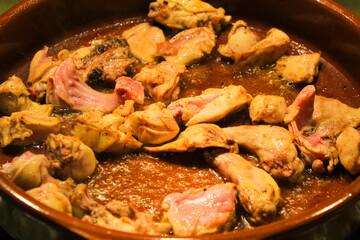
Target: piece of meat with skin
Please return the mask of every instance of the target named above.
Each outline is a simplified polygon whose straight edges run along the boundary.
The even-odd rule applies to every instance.
[[[359,174],[360,170],[360,135],[359,131],[351,127],[348,127],[344,129],[344,130],[338,137],[336,141],[336,147],[338,151],[339,155],[339,159],[342,166],[353,175]]]
[[[237,145],[232,138],[229,137],[221,128],[214,124],[201,123],[203,124],[199,124],[187,127],[184,131],[180,133],[178,137],[173,141],[160,146],[152,147],[145,147],[145,149],[151,152],[184,152],[186,151],[191,152],[199,148],[222,148],[227,150],[231,152],[238,152],[238,148]]]
[[[121,128],[125,132],[131,133],[141,142],[145,144],[153,144],[151,145],[161,144],[169,141],[176,137],[180,130],[178,125],[171,112],[167,109],[163,103],[158,102],[150,105],[146,107],[141,111],[137,111],[133,113],[126,118],[125,122]]]
[[[207,234],[225,231],[232,225],[235,215],[236,197],[235,185],[232,183],[226,183],[204,188],[191,188],[182,193],[172,193],[166,196],[162,203],[162,207],[167,213],[168,220],[172,226],[174,234],[177,236],[191,236]]]
[[[289,46],[290,42],[290,38],[282,31],[275,28],[271,28],[267,33],[265,38],[259,41],[253,45],[242,51],[234,52],[230,57],[235,61],[235,65],[242,71],[255,67],[263,66],[274,62],[286,52]]]
[[[49,165],[48,159],[42,154],[34,154],[28,151],[17,157],[14,157],[12,161],[8,163],[3,164],[0,168],[0,172],[7,178],[18,186],[25,190],[27,190],[38,187],[46,180],[49,175],[48,169]]]
[[[184,29],[200,27],[204,26],[214,30],[214,31],[218,32],[231,21],[231,16],[225,15],[225,10],[222,8],[215,8],[208,3],[198,0],[190,0],[186,1],[176,0],[158,0],[155,2],[150,3],[148,17],[155,19],[158,22],[166,26],[171,28]]]
[[[144,62],[149,63],[154,62],[158,56],[157,49],[157,44],[165,41],[166,40],[162,30],[158,27],[152,26],[148,23],[141,23],[123,32],[122,35],[127,41],[129,45],[131,53],[137,58]]]
[[[252,100],[250,104],[249,110],[249,114],[251,119],[253,123],[261,122],[262,121],[269,124],[282,124],[284,121],[285,113],[287,108],[286,99],[280,96],[270,95],[256,95]]]
[[[100,207],[100,204],[90,197],[90,196],[87,189],[87,185],[85,184],[80,183],[79,185],[78,183],[69,197],[70,202],[72,206],[72,212],[73,216],[81,219],[83,217],[87,214],[90,214],[92,210],[97,208]]]
[[[9,145],[17,145],[22,146],[40,143],[44,142],[50,133],[58,133],[60,130],[61,119],[54,117],[43,116],[30,111],[13,112],[10,117],[5,116],[5,117],[0,118],[0,143],[2,148]]]
[[[122,132],[118,129],[121,124],[125,121],[125,117],[115,114],[110,114],[104,115],[103,113],[96,111],[90,111],[79,116],[75,119],[72,130],[72,134],[77,137],[88,146],[96,153],[103,152],[126,153],[138,150],[142,147],[142,143],[136,140],[131,134]]]
[[[135,75],[133,79],[136,81],[141,82],[145,89],[154,100],[164,102],[177,99],[180,92],[179,82],[181,74],[187,69],[184,65],[174,62],[168,61],[164,61],[159,64],[151,66],[147,66],[143,67],[139,73]]]
[[[225,153],[218,155],[213,159],[211,161],[219,170],[223,176],[224,176],[236,185],[240,201],[245,210],[249,213],[253,222],[258,223],[262,223],[267,222],[277,215],[277,208],[280,198],[280,189],[274,179],[266,172],[262,169],[255,167],[242,157],[240,155],[232,153]]]
[[[187,126],[194,125],[200,123],[207,123],[216,122],[222,119],[229,114],[235,112],[243,110],[248,104],[252,98],[242,86],[237,86],[231,85],[221,89],[213,88],[206,89],[198,96],[186,98],[183,98],[171,103],[168,108],[173,114],[176,119],[180,119]]]
[[[168,41],[162,42],[157,45],[159,55],[163,56],[167,61],[171,61],[180,63],[184,65],[189,65],[197,62],[201,59],[208,54],[210,54],[216,43],[216,35],[212,31],[205,27],[196,28],[185,30],[179,33],[173,37]]]
[[[237,20],[233,25],[228,35],[228,40],[226,44],[221,44],[218,49],[219,53],[224,56],[227,57],[231,57],[234,53],[238,52],[242,52],[254,45],[259,41],[260,41],[260,37],[255,33],[249,29],[246,22],[245,22],[241,20]]]
[[[301,154],[308,165],[312,166],[313,170],[318,173],[324,173],[326,170],[330,173],[338,162],[338,154],[334,145],[325,137],[327,136],[325,132],[314,132],[305,136],[304,133],[313,127],[312,124],[313,120],[312,115],[314,111],[315,89],[314,85],[309,85],[302,89],[292,104],[288,107],[287,112],[288,126],[289,131],[293,133],[295,137],[295,142],[299,149]]]
[[[46,94],[47,84],[49,78],[58,67],[62,61],[61,59],[58,60],[54,57],[48,56],[48,47],[44,45],[44,48],[36,53],[32,59],[30,66],[28,78],[27,83],[32,96],[38,101],[44,98]]]
[[[14,75],[0,85],[0,112],[6,115],[10,115],[15,112],[26,110],[32,111],[37,113],[40,115],[50,116],[53,110],[53,105],[49,104],[41,105],[39,103],[35,102],[30,99],[30,94],[22,80]]]
[[[60,134],[50,134],[44,144],[45,151],[43,152],[48,159],[49,160],[50,168],[54,170],[56,176],[62,179],[66,179],[70,177],[77,181],[83,180],[92,175],[95,170],[98,161],[97,161],[93,151],[79,139],[77,137],[67,136]]]
[[[142,96],[143,91],[137,92],[136,91],[128,92],[129,88],[123,88],[122,80],[124,82],[124,77],[117,78],[114,93],[110,94],[103,93],[96,91],[85,83],[80,81],[76,75],[73,63],[71,59],[67,59],[59,66],[55,72],[49,79],[46,100],[47,103],[51,103],[57,106],[69,107],[75,110],[87,111],[90,110],[97,110],[105,112],[111,112],[117,107],[125,101],[128,94],[133,97],[130,99],[137,99],[138,103],[142,104],[144,99],[139,98],[138,96]],[[131,83],[136,86],[131,90],[141,90],[140,83],[135,82]]]
[[[297,181],[304,169],[304,164],[298,157],[298,153],[294,141],[293,135],[286,129],[282,127],[269,125],[242,125],[242,126],[223,128],[224,132],[228,134],[232,138],[233,138],[238,145],[256,154],[260,161],[259,165],[267,172],[277,179],[285,179],[291,181]]]
[[[320,53],[310,53],[312,54],[292,55],[288,56],[284,56],[277,60],[275,68],[277,73],[287,81],[297,83],[311,83],[317,75],[319,71],[318,70],[319,65],[320,61]]]

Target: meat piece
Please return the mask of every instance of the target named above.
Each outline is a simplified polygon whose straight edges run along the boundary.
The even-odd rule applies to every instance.
[[[27,83],[32,96],[38,101],[44,98],[46,94],[47,84],[49,78],[54,72],[63,60],[58,60],[54,57],[48,56],[48,48],[46,45],[43,49],[38,51],[34,56],[30,64],[29,74],[28,76]]]
[[[26,193],[33,197],[33,198],[46,205],[49,207],[64,213],[70,216],[72,216],[72,208],[69,199],[62,192],[56,184],[52,183],[46,183],[44,184],[43,184],[39,187],[26,191]]]
[[[209,4],[205,2],[198,0],[190,0],[186,1],[176,0],[158,0],[155,2],[150,3],[148,17],[153,18],[158,22],[168,27],[180,29],[185,29],[190,28],[201,27],[205,26],[218,32],[220,31],[222,27],[227,25],[231,21],[231,16],[225,16],[225,10],[222,8],[215,8]]]
[[[42,116],[34,112],[28,111],[23,111],[19,112],[15,112],[9,117],[4,117],[0,118],[0,143],[2,148],[10,144],[13,145],[21,145],[21,146],[34,144],[41,143],[46,140],[47,136],[51,133],[58,133],[60,130],[60,126],[61,120],[55,117]]]
[[[161,29],[157,27],[152,26],[148,23],[142,23],[130,29],[123,32],[122,35],[127,41],[130,47],[130,50],[133,55],[139,59],[145,62],[154,62],[158,56],[157,49],[157,44],[165,41],[165,37]]]
[[[74,217],[81,218],[85,216],[86,214],[90,214],[92,210],[97,208],[101,205],[98,203],[93,199],[92,199],[88,193],[86,184],[77,184],[73,191],[69,197],[70,202],[72,207],[72,213]]]
[[[14,158],[11,162],[1,165],[0,171],[6,177],[13,182],[18,186],[25,190],[28,190],[33,188],[38,187],[44,182],[49,175],[48,171],[49,165],[48,159],[44,155],[40,154],[36,155],[28,151],[19,156]]]
[[[256,223],[263,223],[273,218],[277,213],[277,208],[280,198],[280,189],[274,179],[267,173],[263,170],[252,165],[240,155],[232,153],[224,153],[215,157],[213,163],[220,171],[224,176],[235,184],[239,193],[238,194],[241,203],[244,208],[251,216],[251,220]]]
[[[184,65],[189,65],[197,62],[201,59],[207,54],[210,54],[215,45],[216,36],[209,28],[203,27],[199,27],[201,28],[196,28],[185,30],[179,33],[172,38],[168,41],[164,42],[158,44],[158,53],[162,56],[168,61],[172,61],[180,63]]]
[[[220,53],[227,57],[231,57],[235,61],[235,65],[241,70],[246,70],[253,67],[261,66],[272,63],[274,62],[286,52],[290,43],[290,38],[282,31],[278,29],[274,28],[270,29],[267,33],[265,38],[248,47],[244,50],[241,46],[240,48],[232,47],[230,53],[229,47],[234,46],[237,41],[241,41],[239,47],[244,41],[247,46],[254,42],[256,37],[251,34],[250,35],[246,29],[246,26],[242,26],[243,29],[237,34],[240,36],[235,35],[234,40],[230,35],[229,41],[232,41],[224,47],[220,47]],[[233,28],[237,28],[240,26],[234,25]],[[236,29],[232,29],[233,32],[236,32]],[[237,49],[240,51],[233,51]]]
[[[137,111],[128,116],[122,128],[126,132],[132,133],[139,141],[145,144],[161,144],[167,142],[176,137],[180,130],[180,129],[176,121],[173,117],[171,112],[167,109],[163,103],[158,102],[145,107],[143,111]]]
[[[98,162],[95,157],[94,152],[79,139],[76,137],[66,136],[61,134],[53,135],[55,134],[50,134],[44,144],[45,148],[45,154],[49,160],[50,166],[54,171],[57,176],[63,179],[70,177],[77,181],[83,180],[92,175],[95,170],[96,166]]]
[[[219,53],[224,56],[227,57],[232,57],[233,54],[236,53],[242,52],[246,50],[254,45],[259,41],[261,40],[259,36],[257,34],[250,30],[250,29],[247,25],[247,23],[241,20],[238,20],[238,21],[234,23],[228,35],[228,40],[226,44],[221,44],[218,49]]]
[[[180,92],[179,82],[180,80],[180,76],[186,69],[184,65],[177,63],[169,61],[165,61],[153,66],[147,66],[143,67],[139,73],[134,76],[134,80],[142,83],[146,90],[152,98],[156,101],[161,101],[163,102],[177,99]]]
[[[174,234],[178,236],[190,236],[214,233],[226,230],[230,227],[234,220],[235,214],[235,208],[236,198],[235,185],[232,183],[227,183],[223,184],[219,184],[206,188],[191,188],[182,193],[174,193],[167,195],[163,201],[162,206],[167,213],[168,220],[172,226]]]
[[[221,128],[214,124],[206,124],[204,123],[191,126],[187,128],[173,141],[157,147],[145,147],[145,149],[151,152],[183,152],[188,151],[190,152],[195,150],[198,148],[206,148],[213,147],[226,149],[231,152],[238,152],[238,148],[237,145],[232,138],[229,137]]]
[[[282,127],[267,125],[242,125],[242,126],[223,128],[224,132],[234,139],[239,146],[243,147],[256,154],[260,160],[260,166],[267,172],[271,174],[274,178],[281,179],[287,179],[291,181],[297,180],[300,176],[304,168],[303,162],[297,157],[298,153],[294,141],[294,137],[289,131]]]
[[[237,86],[231,85],[222,89],[210,88],[202,92],[201,95],[193,97],[183,98],[171,103],[168,107],[176,119],[180,119],[187,127],[198,123],[207,122],[215,122],[220,120],[230,113],[243,110],[251,100],[252,98],[242,86]]]
[[[344,130],[339,136],[336,141],[336,147],[338,151],[339,155],[340,162],[344,168],[348,170],[352,175],[357,175],[360,171],[360,136],[359,131],[351,127],[348,127],[344,129]]]
[[[289,116],[284,118],[289,118],[290,121],[288,125],[289,131],[293,133],[295,137],[295,142],[299,149],[307,164],[312,166],[312,167],[315,172],[322,173],[326,170],[330,173],[338,162],[338,153],[331,140],[326,138],[326,133],[320,131],[314,132],[311,125],[314,106],[315,92],[315,86],[311,85],[308,85],[300,92],[292,104],[288,108]],[[335,112],[335,109],[330,110]]]
[[[0,86],[0,112],[6,115],[10,115],[11,113],[20,111],[27,110],[35,112],[40,115],[50,116],[53,110],[53,105],[48,104],[42,105],[35,102],[30,99],[30,94],[25,85],[20,78],[15,76],[11,76],[7,81],[3,82]]]
[[[100,112],[92,111],[83,114],[77,117],[74,121],[72,132],[73,135],[77,137],[88,146],[95,152],[108,152],[125,153],[137,150],[142,147],[142,143],[136,140],[131,134],[120,131],[118,127],[124,122],[125,118],[119,115],[115,114],[111,114],[105,115]]]
[[[252,122],[258,122],[262,121],[269,124],[281,124],[283,123],[287,106],[286,102],[284,98],[280,96],[270,95],[258,95],[250,102],[249,113]]]
[[[318,68],[320,61],[320,53],[311,53],[313,54],[294,55],[288,56],[284,56],[277,60],[275,69],[277,73],[283,77],[287,81],[297,83],[311,83],[314,79],[318,73]]]
[[[138,103],[143,104],[144,99],[139,96],[143,96],[142,88],[138,82],[133,81],[129,83],[126,77],[117,78],[114,93],[109,94],[98,92],[79,80],[75,73],[75,69],[71,59],[67,59],[59,66],[55,72],[49,79],[46,101],[55,105],[69,107],[76,110],[80,110],[84,111],[89,110],[97,110],[105,112],[110,112],[112,111],[126,100],[126,97],[131,96],[131,99],[136,99]],[[131,84],[135,86],[132,88],[124,87],[123,81],[127,81],[125,85]]]

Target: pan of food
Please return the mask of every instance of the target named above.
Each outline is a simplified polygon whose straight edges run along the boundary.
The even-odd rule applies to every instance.
[[[204,239],[314,238],[343,239],[354,233],[360,226],[360,51],[360,19],[331,0],[259,0],[191,1],[177,0],[129,1],[55,0],[25,0],[0,16],[0,114],[0,197],[1,226],[17,239],[171,239],[175,238]]]

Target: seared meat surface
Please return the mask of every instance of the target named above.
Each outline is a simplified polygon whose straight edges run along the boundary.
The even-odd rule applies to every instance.
[[[360,171],[360,135],[359,131],[351,127],[348,127],[344,129],[344,130],[339,136],[336,141],[336,147],[338,150],[339,155],[339,159],[341,163],[351,174],[355,175],[359,173]]]
[[[269,95],[258,95],[254,97],[250,104],[249,111],[250,117],[253,123],[262,121],[269,124],[281,124],[283,123],[287,107],[286,101],[284,97],[279,96]]]

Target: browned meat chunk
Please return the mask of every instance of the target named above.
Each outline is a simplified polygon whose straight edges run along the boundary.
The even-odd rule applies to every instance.
[[[258,122],[262,121],[269,124],[281,124],[283,123],[287,106],[286,102],[284,98],[280,96],[270,95],[258,95],[250,102],[249,112],[252,122]]]
[[[45,154],[49,160],[50,166],[54,171],[57,176],[63,179],[70,177],[77,181],[83,180],[89,176],[91,176],[95,170],[97,163],[98,163],[92,150],[76,137],[67,136],[60,134],[56,135],[50,134],[44,144],[45,148]]]
[[[47,54],[49,48],[45,46],[43,49],[38,51],[34,56],[31,62],[30,67],[27,83],[29,85],[29,89],[33,97],[38,101],[44,98],[46,94],[47,83],[49,78],[57,68],[63,60],[56,60],[55,57],[49,57]]]
[[[215,157],[213,163],[227,179],[236,184],[240,201],[245,210],[251,215],[251,220],[257,223],[267,222],[277,214],[277,208],[280,198],[280,189],[274,179],[267,173],[263,170],[252,165],[240,155],[232,153],[224,153]]]
[[[288,56],[284,56],[277,60],[276,65],[276,72],[280,75],[286,80],[290,82],[299,83],[311,83],[314,79],[318,73],[318,68],[320,60],[320,53],[311,53],[313,54],[294,55]]]
[[[357,175],[360,171],[360,136],[359,131],[351,127],[347,127],[339,136],[336,141],[336,145],[339,155],[340,163],[353,175]]]
[[[242,86],[237,86],[231,85],[222,89],[210,88],[202,92],[201,95],[193,97],[183,98],[171,103],[168,107],[176,119],[178,119],[185,123],[186,126],[190,126],[198,123],[213,122],[219,121],[227,115],[234,112],[243,110],[251,100],[252,98]]]
[[[297,180],[301,174],[304,168],[304,165],[301,160],[297,157],[298,153],[295,145],[293,136],[289,131],[282,127],[267,125],[243,125],[243,126],[223,128],[224,131],[232,138],[233,138],[238,145],[247,149],[256,154],[259,158],[261,167],[275,178],[282,179],[287,179],[291,181]]]
[[[28,151],[18,157],[16,157],[10,162],[5,164],[0,167],[0,172],[4,174],[8,179],[12,181],[18,186],[25,190],[27,190],[38,187],[45,182],[49,175],[48,170],[49,164],[48,160],[44,155],[40,154],[36,155]]]
[[[178,0],[157,0],[156,2],[152,2],[149,7],[150,11],[149,12],[148,17],[153,18],[158,22],[164,25],[172,28],[185,29],[190,28],[201,27],[205,26],[215,30],[217,32],[219,32],[223,26],[227,25],[231,19],[231,16],[225,16],[225,10],[222,8],[215,8],[209,4],[205,2],[198,0],[190,0],[186,1]]]
[[[10,117],[4,117],[0,118],[0,141],[2,148],[10,144],[13,145],[21,145],[21,146],[34,144],[42,142],[46,140],[47,136],[51,133],[58,133],[60,130],[60,126],[61,120],[55,117],[42,116],[34,112],[28,111],[14,112]]]
[[[129,133],[124,133],[118,129],[120,125],[125,121],[124,117],[117,114],[112,114],[104,115],[103,113],[95,111],[91,111],[83,114],[77,117],[74,121],[72,132],[73,135],[77,137],[88,146],[95,152],[110,152],[125,153],[129,152],[134,151],[142,147],[142,143],[138,141]]]
[[[144,91],[142,86],[139,82],[133,81],[129,78],[125,77],[119,77],[116,81],[114,93],[110,94],[98,92],[93,89],[85,83],[81,81],[76,75],[74,65],[71,59],[67,59],[59,66],[55,72],[49,79],[46,101],[57,106],[69,107],[75,110],[80,110],[84,111],[91,110],[97,110],[105,112],[110,112],[112,111],[126,100],[131,99],[141,104],[144,102]]]
[[[180,76],[186,69],[184,65],[174,62],[169,61],[165,61],[153,66],[147,66],[143,67],[139,73],[134,76],[134,80],[142,83],[146,90],[152,98],[156,101],[160,101],[164,102],[177,99],[180,91],[179,82],[180,80]]]
[[[165,41],[165,37],[161,29],[157,27],[152,26],[148,23],[144,23],[137,25],[128,30],[124,31],[122,35],[127,41],[130,47],[130,50],[133,55],[139,59],[145,62],[154,62],[158,56],[157,48],[157,44]]]
[[[215,45],[216,35],[206,27],[202,27],[200,28],[196,28],[185,30],[179,33],[172,38],[168,41],[158,44],[158,51],[160,55],[164,57],[168,61],[172,61],[180,63],[184,65],[189,65],[197,62],[201,59],[207,54],[210,54]]]
[[[128,116],[124,124],[124,125],[120,128],[126,132],[131,133],[141,142],[145,144],[161,144],[169,141],[176,137],[180,130],[180,129],[176,121],[173,117],[171,112],[167,109],[163,103],[158,102],[145,107],[143,111],[137,111]]]
[[[228,136],[221,128],[214,124],[206,124],[204,123],[191,126],[187,128],[173,141],[157,147],[145,147],[145,149],[151,152],[183,152],[188,151],[190,152],[195,150],[198,148],[205,148],[214,147],[227,149],[231,152],[237,152],[238,150],[237,144],[235,143],[233,139]]]
[[[44,115],[49,116],[52,112],[54,106],[49,104],[41,105],[33,101],[29,98],[30,94],[21,79],[15,76],[11,76],[7,81],[3,82],[0,86],[0,112],[6,115],[10,115],[11,113],[20,111],[27,110],[35,112],[40,115]]]
[[[233,222],[235,214],[235,208],[236,198],[235,185],[231,183],[226,183],[224,184],[219,184],[206,188],[191,188],[182,193],[173,193],[165,197],[162,206],[167,213],[168,220],[172,226],[174,234],[178,236],[190,236],[214,233],[221,231],[226,231],[228,227],[230,227]]]

